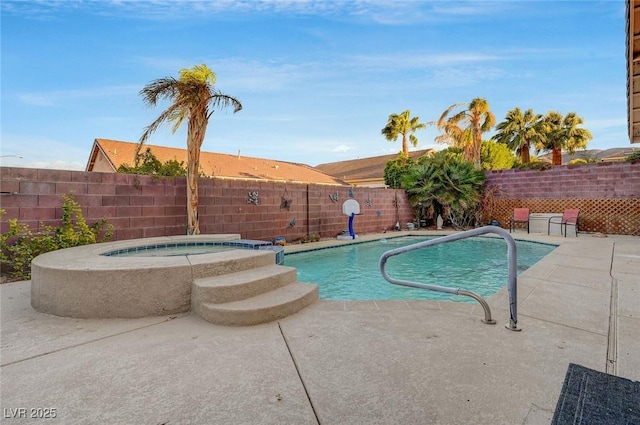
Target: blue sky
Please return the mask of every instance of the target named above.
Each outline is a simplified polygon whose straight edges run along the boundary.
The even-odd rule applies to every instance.
[[[217,111],[210,122],[202,150],[304,163],[309,165],[395,153],[401,149],[401,141],[389,142],[380,134],[390,114],[409,110],[423,122],[436,120],[449,105],[481,97],[487,100],[499,123],[514,106],[544,114],[550,110],[581,115],[594,137],[587,148],[600,149],[629,146],[626,123],[625,1],[621,0],[591,1],[357,1],[269,1],[265,0],[171,1],[83,0],[37,1],[1,1],[1,165],[84,170],[95,137],[137,142],[143,130],[167,105],[148,109],[138,93],[151,80],[168,76],[178,77],[178,71],[204,62],[217,74],[217,89],[242,101],[242,112]],[[169,125],[157,131],[148,143],[182,148],[186,146],[185,128],[172,135]],[[432,127],[417,133],[419,149],[444,147],[433,142],[438,131]]]

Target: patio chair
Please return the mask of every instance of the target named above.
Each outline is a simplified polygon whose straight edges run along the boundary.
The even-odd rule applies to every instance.
[[[567,226],[573,226],[575,230],[575,235],[577,238],[578,230],[578,218],[580,210],[578,209],[564,209],[562,216],[554,216],[549,218],[548,225],[548,236],[550,233],[550,224],[560,224],[560,229],[561,235],[567,236]]]
[[[529,208],[515,208],[513,214],[510,218],[510,233],[515,230],[516,223],[526,223],[527,227],[527,233],[529,233]]]

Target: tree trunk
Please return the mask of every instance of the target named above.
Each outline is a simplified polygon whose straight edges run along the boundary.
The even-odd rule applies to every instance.
[[[467,162],[474,163],[474,157],[473,148],[472,144],[468,143],[463,147],[463,157]]]
[[[561,148],[555,146],[552,150],[552,164],[555,165],[562,165],[562,155]]]
[[[474,165],[477,170],[481,169],[481,157],[480,152],[481,154],[482,133],[480,129],[474,126],[472,134],[473,142],[472,140],[473,146],[473,161]]]
[[[198,197],[198,178],[199,156],[199,149],[195,149],[190,143],[188,148],[187,181],[187,235],[200,234],[199,226],[198,207],[199,200]]]
[[[530,162],[530,147],[528,143],[526,143],[521,146],[520,152],[521,156],[521,161],[524,165],[525,164]]]
[[[406,134],[403,134],[402,143],[402,151],[404,155],[408,155],[409,153],[408,143]]]
[[[203,111],[192,111],[188,124],[187,144],[188,148],[187,179],[187,235],[191,235],[200,234],[199,224],[198,209],[199,200],[198,193],[199,163],[201,147],[205,137],[207,121],[206,109]]]

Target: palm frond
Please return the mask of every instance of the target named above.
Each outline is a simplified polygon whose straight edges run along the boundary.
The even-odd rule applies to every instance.
[[[167,77],[155,80],[146,85],[139,93],[143,99],[144,102],[149,106],[155,106],[160,98],[172,99],[177,95],[177,80],[171,77]]]
[[[171,120],[172,115],[175,114],[175,106],[172,105],[164,111],[149,125],[145,128],[139,140],[138,145],[136,149],[136,156],[140,154],[141,149],[144,144],[153,133],[164,123]]]
[[[213,88],[208,101],[208,104],[211,105],[211,112],[207,116],[208,119],[218,108],[222,108],[233,107],[233,113],[236,113],[242,110],[242,105],[238,99],[234,97],[221,93]]]
[[[438,129],[442,129],[444,127],[444,123],[446,122],[448,114],[453,110],[459,107],[464,105],[464,103],[455,103],[448,107],[442,114],[438,120],[437,119],[436,125]]]

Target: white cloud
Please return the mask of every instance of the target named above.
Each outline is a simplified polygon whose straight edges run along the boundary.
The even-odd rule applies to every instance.
[[[19,93],[13,96],[20,102],[29,105],[38,106],[53,106],[69,100],[89,99],[126,96],[134,98],[138,96],[138,92],[140,87],[132,85],[122,85],[118,86],[111,86],[88,88],[64,90],[56,90],[48,91]]]
[[[226,93],[236,92],[240,89],[244,92],[275,92],[290,88],[318,77],[326,77],[326,63],[312,62],[293,63],[285,59],[272,58],[268,60],[253,59],[249,60],[231,57],[223,59],[217,57],[205,58],[201,61],[216,73],[216,84]],[[157,57],[141,57],[137,59],[143,66],[156,69],[168,76],[177,77],[177,70],[192,67],[194,63],[192,59]]]
[[[340,153],[349,152],[351,149],[352,148],[346,145],[338,145],[331,149],[331,152]]]
[[[467,65],[472,63],[487,62],[503,60],[504,58],[499,55],[470,52],[448,53],[402,52],[402,53],[383,55],[354,55],[346,57],[340,59],[340,63],[347,67],[353,66],[366,67],[378,70],[381,68],[390,69],[423,69],[426,67],[441,67],[455,65]]]
[[[53,169],[59,170],[63,170],[84,171],[85,169],[86,163],[82,163],[75,161],[60,161],[62,160],[50,161],[42,160],[40,161],[27,161],[23,163],[16,164],[15,166],[23,168]]]
[[[6,166],[33,168],[60,169],[73,170],[84,170],[90,153],[90,144],[80,147],[72,142],[65,142],[48,138],[20,135],[2,134],[2,150],[1,155],[16,155],[22,158],[8,157],[2,158],[1,165]],[[55,157],[51,154],[56,151]],[[60,156],[59,152],[65,152]],[[59,159],[61,156],[65,159]]]
[[[221,0],[213,1],[179,0],[157,0],[151,1],[129,0],[116,0],[106,1],[86,0],[64,1],[2,1],[1,6],[3,14],[18,15],[37,20],[59,20],[62,11],[77,10],[97,15],[142,20],[174,20],[200,18],[235,19],[251,15],[312,16],[320,16],[341,21],[354,19],[363,22],[372,22],[383,25],[404,25],[420,23],[430,23],[462,18],[476,18],[482,15],[512,13],[511,10],[520,6],[505,2],[491,3],[475,1],[458,2],[450,1],[417,1],[361,0]]]
[[[594,131],[614,128],[618,127],[622,127],[626,129],[627,123],[626,117],[617,117],[617,118],[585,120],[584,127],[589,129],[590,131]]]
[[[355,87],[367,81],[364,77],[368,74],[379,75],[382,69],[387,72],[413,70],[424,73],[433,70],[422,82],[433,80],[435,84],[445,84],[449,86],[469,85],[484,80],[494,80],[506,74],[501,68],[482,65],[507,59],[497,55],[471,52],[449,53],[417,53],[409,54],[371,55],[353,55],[327,58],[322,62],[310,61],[294,63],[287,58],[272,58],[268,60],[232,58],[207,58],[203,60],[217,74],[217,84],[224,92],[239,95],[243,93],[278,92],[293,90],[301,85],[308,86],[312,83],[317,89],[330,87],[334,90],[325,90],[325,94],[332,92],[341,94],[352,93]],[[148,66],[170,75],[175,74],[177,69],[192,66],[192,60],[177,58],[165,58],[143,57],[138,59],[144,66]],[[355,68],[363,80],[356,82],[352,81],[351,76]]]
[[[434,70],[429,77],[430,85],[434,87],[459,87],[476,85],[482,81],[494,81],[507,76],[507,72],[499,68],[491,67],[452,67],[448,68]]]

